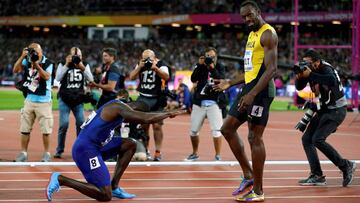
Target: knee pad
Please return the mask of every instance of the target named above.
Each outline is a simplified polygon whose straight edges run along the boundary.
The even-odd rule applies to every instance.
[[[196,132],[191,131],[190,134],[191,137],[199,136],[199,134],[200,133]]]
[[[30,136],[30,132],[21,132],[21,135]]]

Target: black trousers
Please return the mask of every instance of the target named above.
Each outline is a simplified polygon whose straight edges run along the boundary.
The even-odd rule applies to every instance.
[[[341,108],[335,109],[324,112],[317,113],[311,120],[308,127],[302,137],[302,143],[311,169],[311,173],[317,175],[321,176],[323,175],[319,159],[316,148],[318,149],[331,161],[341,170],[345,169],[347,165],[347,160],[342,158],[340,154],[328,143],[326,141],[327,137],[332,133],[336,131],[337,127],[342,123],[345,118],[346,114],[346,106]]]

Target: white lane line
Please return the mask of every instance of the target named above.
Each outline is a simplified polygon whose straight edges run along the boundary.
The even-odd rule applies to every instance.
[[[203,187],[199,186],[193,187],[187,187],[183,186],[185,187],[125,187],[127,191],[128,190],[183,190],[204,189],[234,189],[238,187],[239,186],[209,186]],[[263,186],[264,188],[269,189],[293,188],[314,188],[312,189],[321,188],[336,188],[343,187],[340,185],[330,185],[314,187],[302,186],[286,185],[282,185],[284,186]],[[0,188],[0,191],[43,191],[44,187],[40,188]],[[60,189],[62,190],[60,191],[67,190],[71,191],[75,189],[64,187]],[[351,185],[348,187],[360,187],[360,185]]]
[[[234,198],[235,197],[231,197],[227,196],[228,197],[179,197],[165,198],[167,197],[159,198],[136,198],[132,200],[134,201],[164,201],[169,202],[167,201],[184,200],[233,200]],[[326,196],[327,195],[324,195],[320,196],[265,196],[265,199],[314,199],[335,198],[360,198],[360,195],[346,195],[336,196],[332,195]],[[45,199],[2,199],[0,202],[49,202]],[[76,201],[91,201],[89,200],[95,201],[95,200],[87,198],[71,199],[60,199],[54,198],[53,201],[61,202]]]
[[[126,178],[120,180],[122,181],[172,181],[239,181],[239,178],[229,178],[226,177],[222,178],[160,178],[132,178]],[[47,179],[21,179],[23,180],[17,179],[0,179],[0,182],[44,182],[49,180]],[[298,180],[302,178],[304,178],[304,176],[300,176],[298,177],[286,177],[266,178],[266,177],[262,179],[266,180]],[[326,179],[344,179],[341,177],[328,177],[327,175]],[[85,181],[85,179],[76,179],[81,181]],[[360,177],[354,177],[354,179],[360,179]]]
[[[184,171],[180,170],[178,171],[174,170],[170,171],[166,170],[161,170],[163,171],[125,171],[125,174],[186,174],[191,173],[189,174],[198,173],[217,173],[215,174],[222,173],[242,173],[241,169],[237,171],[232,170],[230,171],[208,170],[200,171],[196,170],[192,171]],[[289,169],[287,170],[264,170],[264,173],[296,173],[309,172],[309,170],[308,169],[302,170],[293,170]],[[48,171],[38,172],[40,171],[35,172],[31,172],[27,171],[25,172],[19,171],[21,172],[9,171],[2,171],[4,172],[0,172],[0,174],[50,174],[54,172],[52,171]],[[63,174],[81,174],[81,172],[79,171],[68,171],[64,172],[60,172]],[[336,169],[332,170],[321,170],[324,172],[340,172],[340,170]],[[113,169],[109,171],[113,172]]]
[[[163,162],[130,162],[129,166],[235,166],[239,165],[237,161],[198,161],[194,162],[178,161],[165,161]],[[0,166],[29,166],[33,167],[38,166],[76,166],[75,162],[0,162]],[[308,165],[308,161],[302,160],[297,161],[291,160],[276,161],[268,160],[270,161],[265,161],[265,165]],[[319,162],[322,164],[333,164],[330,160],[323,160]],[[106,162],[106,166],[112,166],[116,165],[116,162]],[[351,160],[357,162],[355,163],[360,163],[360,160]]]

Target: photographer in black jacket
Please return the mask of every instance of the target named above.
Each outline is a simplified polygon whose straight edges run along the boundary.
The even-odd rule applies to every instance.
[[[193,97],[193,105],[191,115],[191,130],[190,134],[193,151],[184,161],[194,161],[198,159],[199,132],[205,118],[207,118],[210,125],[214,143],[215,151],[215,160],[221,160],[220,156],[222,135],[220,131],[223,121],[221,107],[226,106],[226,101],[220,101],[220,98],[224,98],[224,93],[213,91],[214,79],[225,79],[225,70],[223,66],[217,62],[217,52],[215,48],[211,47],[206,50],[205,55],[200,57],[191,76],[191,80],[196,86]]]
[[[343,181],[342,185],[345,187],[352,182],[353,177],[356,166],[355,163],[341,157],[341,156],[330,144],[326,142],[327,137],[332,133],[336,131],[337,127],[342,123],[346,115],[346,109],[347,103],[339,77],[335,69],[328,63],[321,59],[321,57],[319,53],[313,50],[308,50],[304,55],[303,59],[298,66],[295,66],[294,71],[296,74],[296,90],[302,90],[309,83],[312,91],[319,97],[320,103],[320,108],[314,113],[313,117],[308,119],[310,121],[306,130],[302,137],[302,141],[305,153],[309,162],[311,171],[310,176],[306,179],[298,181],[300,185],[326,185],[326,180],[321,168],[316,148],[318,149],[342,171],[343,175]]]

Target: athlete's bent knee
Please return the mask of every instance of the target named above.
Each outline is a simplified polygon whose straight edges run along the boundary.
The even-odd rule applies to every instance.
[[[112,196],[111,192],[109,192],[111,193],[107,192],[105,193],[100,197],[96,199],[99,201],[104,202],[108,202],[112,200]]]

